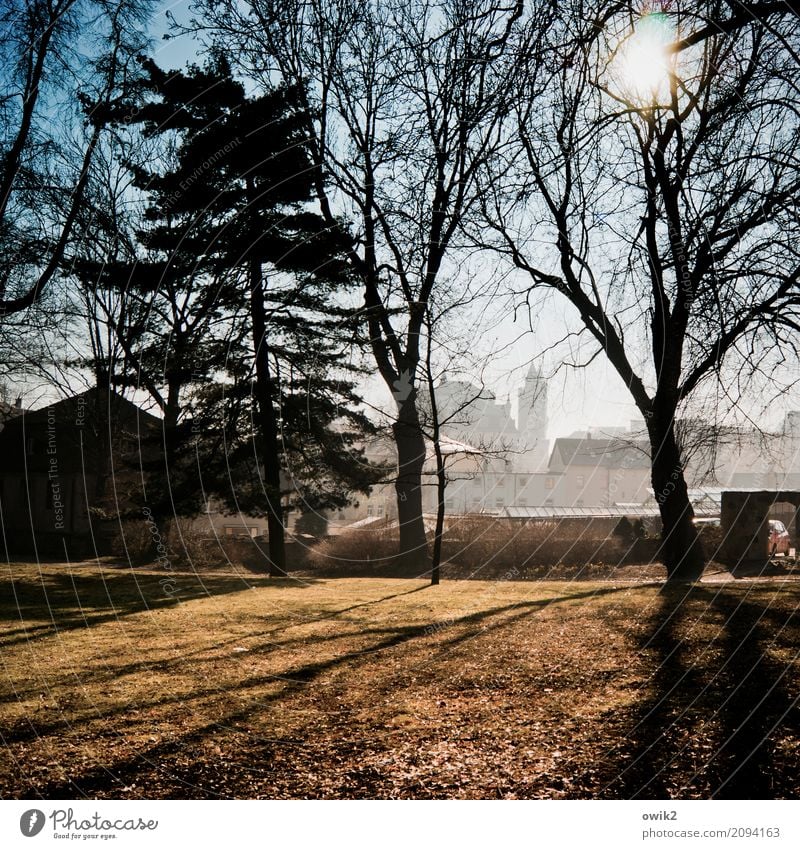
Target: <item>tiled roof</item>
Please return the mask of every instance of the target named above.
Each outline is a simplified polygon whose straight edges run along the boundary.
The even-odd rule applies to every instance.
[[[643,469],[650,468],[649,448],[645,443],[617,439],[573,438],[557,438],[555,442],[551,458],[551,465],[560,464],[564,466],[575,465],[614,468],[630,468]]]

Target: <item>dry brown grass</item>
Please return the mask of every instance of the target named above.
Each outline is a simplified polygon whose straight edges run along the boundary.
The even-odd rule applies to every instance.
[[[447,582],[433,589],[422,582],[392,579],[272,580],[229,573],[174,573],[176,597],[164,595],[163,571],[122,569],[95,564],[16,564],[5,569],[0,590],[0,642],[2,653],[0,791],[4,797],[346,798],[375,797],[554,798],[620,797],[793,796],[799,791],[797,706],[798,585],[748,583],[675,589],[619,583]]]

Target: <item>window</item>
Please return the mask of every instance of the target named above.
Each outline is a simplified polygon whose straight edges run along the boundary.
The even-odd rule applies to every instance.
[[[124,438],[121,442],[121,453],[127,455],[138,454],[139,444],[134,438]]]
[[[524,488],[528,485],[529,479],[527,475],[521,475],[518,479],[520,488]]]
[[[548,476],[545,480],[545,488],[551,490],[554,488],[555,483],[554,478]]]
[[[258,527],[249,527],[241,525],[233,526],[228,525],[224,527],[225,536],[234,538],[251,537],[253,538],[258,536]]]
[[[518,506],[523,507],[527,507],[528,505],[527,499],[523,498],[519,498],[521,499],[518,499]]]
[[[576,482],[577,486],[583,488],[585,483],[585,480],[584,475],[578,475],[576,478]]]
[[[500,496],[495,499],[495,506],[501,509],[504,505],[504,500],[502,496]]]

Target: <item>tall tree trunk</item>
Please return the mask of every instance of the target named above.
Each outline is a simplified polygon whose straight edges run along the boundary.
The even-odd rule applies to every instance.
[[[702,545],[693,522],[694,513],[688,494],[681,454],[674,427],[674,413],[657,413],[649,421],[648,428],[651,446],[653,488],[660,512],[662,523],[662,540],[661,555],[667,569],[667,581],[693,581],[698,579],[702,573],[705,561]]]
[[[174,376],[167,374],[167,395],[163,412],[165,429],[169,432],[174,432],[177,426],[181,411],[180,403],[182,384],[181,380],[176,380]]]
[[[266,314],[264,304],[264,284],[262,267],[258,258],[250,261],[250,299],[256,380],[255,392],[258,411],[258,422],[264,478],[264,487],[267,504],[269,575],[274,576],[286,576],[285,533],[281,502],[280,451],[277,417],[275,412],[274,389],[269,360],[270,352],[266,334]]]
[[[435,446],[437,469],[437,511],[431,563],[431,585],[438,585],[440,581],[440,569],[443,529],[445,508],[446,474],[440,445],[437,439]]]
[[[445,496],[447,483],[443,452],[441,442],[441,432],[436,394],[432,370],[432,323],[428,312],[429,319],[427,336],[426,357],[426,374],[430,405],[432,438],[435,456],[437,484],[436,488],[437,500],[436,522],[433,542],[431,564],[431,585],[438,585],[440,581],[440,572],[442,541],[445,512]]]
[[[419,420],[415,402],[414,392],[401,403],[397,419],[392,426],[398,455],[398,474],[395,485],[397,497],[399,529],[399,561],[402,567],[423,573],[428,569],[428,555],[422,508],[422,474],[425,455],[425,443]]]

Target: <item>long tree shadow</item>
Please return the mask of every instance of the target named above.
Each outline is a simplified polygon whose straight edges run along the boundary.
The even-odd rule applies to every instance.
[[[306,646],[351,639],[356,635],[366,637],[390,633],[441,634],[442,638],[437,641],[439,653],[445,653],[462,643],[467,642],[552,605],[623,592],[624,588],[613,587],[503,605],[468,615],[431,622],[423,626],[415,626],[384,628],[358,628],[356,634],[349,632],[329,635],[321,634],[305,635],[292,639],[280,636],[290,630],[337,619],[347,613],[422,591],[431,585],[425,585],[330,611],[320,615],[291,621],[264,631],[255,631],[247,636],[247,641],[260,640],[248,648],[249,655],[253,656],[298,645]],[[108,664],[100,668],[80,670],[80,683],[85,686],[118,680],[122,677],[142,673],[167,673],[175,671],[190,659],[203,656],[242,642],[244,636],[239,634],[230,639],[219,641],[189,652],[183,650],[174,656],[157,660],[150,658],[126,664]],[[32,730],[27,722],[21,732],[18,728],[5,730],[6,742],[18,742],[48,732],[48,728],[37,726],[37,731]],[[16,702],[41,691],[39,684],[28,690],[15,685],[14,691],[0,697],[0,704]],[[446,632],[464,624],[477,624],[478,628],[446,636]],[[54,681],[53,688],[70,685],[71,679]],[[147,704],[153,706],[164,704],[164,699]]]
[[[323,663],[325,668],[382,651],[417,638],[436,636],[436,645],[441,655],[467,640],[530,615],[548,606],[596,595],[623,592],[620,588],[609,588],[597,591],[577,593],[525,602],[516,602],[437,622],[410,626],[395,626],[383,628],[359,628],[355,635],[376,640],[358,651],[345,652]],[[27,742],[55,734],[62,734],[99,719],[107,720],[127,714],[133,706],[125,704],[111,710],[92,710],[81,716],[73,717],[68,721],[61,719],[44,723],[25,720],[3,730],[0,737],[4,745]],[[177,672],[190,656],[182,655],[161,661],[144,660],[93,671],[83,670],[79,679],[82,686],[115,681],[124,676],[145,672]],[[254,656],[284,649],[299,644],[316,647],[339,640],[352,640],[354,633],[346,633],[332,635],[318,634],[280,641],[269,639],[251,646],[249,654]],[[146,701],[137,701],[136,710],[144,711],[172,704],[190,705],[219,691],[205,683],[190,693],[164,693]],[[319,664],[309,664],[282,674],[245,678],[237,682],[237,692],[241,693],[271,682],[303,682],[311,670],[316,674]],[[298,624],[308,624],[305,620],[301,623],[289,623],[280,629],[274,629],[257,636],[274,635],[276,631],[286,631]],[[71,678],[56,682],[55,688],[74,684]],[[13,698],[24,697],[24,691],[16,691]],[[448,630],[455,632],[447,637]],[[343,613],[352,607],[338,611]],[[399,595],[411,594],[412,590]]]
[[[208,654],[242,642],[242,635],[238,634],[228,639],[216,642],[190,652],[182,651],[176,657],[157,660],[150,659],[122,665],[110,665],[102,669],[92,671],[82,670],[81,679],[82,684],[116,680],[123,676],[146,672],[165,672],[183,664],[190,658]],[[351,611],[375,605],[427,589],[429,585],[425,585],[345,607],[314,616],[288,622],[269,630],[253,632],[248,638],[263,638],[283,633],[288,630],[328,620],[333,620]],[[20,633],[27,636],[4,641],[0,638],[0,647],[10,646],[15,643],[29,641],[38,636],[48,636],[62,629],[62,619],[55,630],[52,624],[25,627],[3,632],[3,636]],[[18,701],[31,695],[31,690],[15,687],[13,692],[4,695],[0,692],[0,704]],[[85,628],[118,617],[118,611],[114,613],[80,618]],[[341,636],[325,637],[316,635],[312,638],[305,637],[296,641],[302,643],[326,641],[330,639],[339,639]],[[267,640],[260,650],[289,645],[292,641],[282,640],[274,642]],[[380,629],[361,633],[385,633],[385,629]],[[276,579],[271,579],[274,587]],[[35,691],[42,689],[37,685]],[[141,612],[134,609],[131,613]]]
[[[55,782],[36,788],[33,792],[43,798],[73,798],[77,795],[90,797],[123,787],[149,770],[170,771],[164,761],[183,748],[194,746],[222,729],[235,727],[272,702],[288,700],[301,688],[310,685],[325,673],[349,663],[367,662],[369,657],[417,639],[430,638],[435,631],[428,622],[413,626],[398,626],[388,629],[371,629],[363,634],[375,635],[378,639],[359,649],[341,653],[329,658],[288,669],[284,673],[252,676],[237,682],[237,693],[241,695],[272,684],[280,685],[275,692],[259,696],[255,705],[221,715],[218,719],[177,738],[151,747],[132,758],[90,771],[66,782]],[[514,620],[548,606],[598,594],[594,591],[499,606],[448,620],[448,628],[477,626],[482,633],[485,620],[493,620],[492,625],[501,625],[509,621],[507,614]],[[145,704],[136,703],[136,708],[141,711],[172,702],[180,705],[183,710],[190,710],[193,702],[219,693],[218,689],[206,685],[187,696],[167,696]],[[15,729],[3,739],[6,744],[22,742],[40,737],[65,732],[63,724],[53,723],[46,727],[40,726]],[[457,633],[444,640],[437,636],[435,645],[444,647],[458,645],[465,635]],[[284,746],[301,745],[303,741],[285,740],[261,740],[268,746]],[[131,707],[125,705],[102,715],[105,721],[126,713]],[[623,592],[625,588],[609,588],[599,593]],[[170,774],[168,780],[183,783]],[[82,721],[89,722],[98,717],[87,717]],[[331,638],[325,634],[321,639],[326,641]]]
[[[779,608],[771,610],[738,592],[696,587],[687,592],[686,588],[666,589],[650,630],[640,641],[643,652],[656,655],[651,694],[626,727],[626,739],[607,761],[606,784],[599,795],[620,798],[690,798],[769,799],[793,795],[797,789],[796,770],[776,756],[781,740],[794,740],[800,730],[800,712],[791,691],[796,683],[792,662],[782,663],[769,648],[783,648],[797,658],[798,622],[794,612]],[[704,641],[691,638],[691,630],[701,619],[715,634]]]
[[[253,587],[290,588],[309,586],[315,582],[299,582],[288,579],[240,577],[181,573],[171,578],[169,583],[158,573],[141,574],[131,570],[124,572],[110,572],[82,574],[71,571],[50,572],[40,581],[16,580],[3,582],[0,604],[0,621],[21,622],[18,628],[0,629],[0,646],[7,647],[36,640],[59,632],[85,628],[146,611],[175,606],[181,602],[245,591]]]

